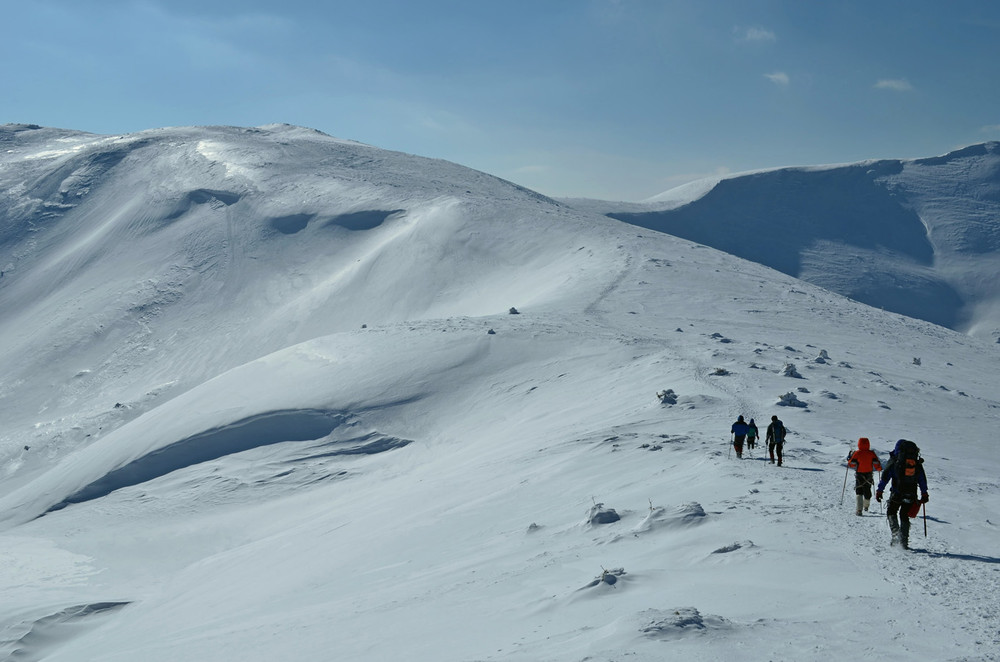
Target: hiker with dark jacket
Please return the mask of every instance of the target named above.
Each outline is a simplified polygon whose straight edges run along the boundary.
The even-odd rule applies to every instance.
[[[737,457],[742,458],[743,445],[746,437],[749,425],[744,420],[743,416],[739,415],[738,420],[731,426],[731,432],[733,435],[733,445],[736,451]]]
[[[765,440],[767,442],[771,463],[775,463],[775,450],[777,453],[777,465],[782,467],[782,449],[785,437],[786,430],[783,424],[776,415],[772,415],[771,422],[767,428]]]
[[[872,496],[872,487],[874,483],[874,470],[882,471],[882,466],[876,453],[870,449],[870,440],[864,436],[858,439],[857,450],[851,451],[847,457],[848,467],[854,468],[856,472],[855,490],[856,496],[856,515],[862,516],[863,512],[868,510]]]
[[[892,485],[887,507],[887,516],[892,536],[892,545],[901,544],[904,549],[908,549],[908,541],[910,526],[910,510],[915,504],[926,503],[929,499],[925,472],[922,465],[923,461],[919,456],[919,449],[915,443],[901,438],[891,453],[876,490],[876,500],[881,502],[885,485],[891,481]],[[919,487],[921,494],[919,502],[916,495]]]
[[[752,451],[756,445],[756,440],[759,436],[759,431],[753,418],[751,418],[748,427],[746,439],[747,447]]]

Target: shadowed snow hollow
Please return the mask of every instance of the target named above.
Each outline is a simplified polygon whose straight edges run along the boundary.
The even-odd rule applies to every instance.
[[[765,265],[868,304],[989,339],[1000,340],[1000,281],[996,277],[1000,239],[1000,142],[972,146],[944,156],[924,159],[875,161],[841,166],[781,169],[742,174],[686,186],[642,204],[576,201],[579,206],[646,228],[686,238]]]

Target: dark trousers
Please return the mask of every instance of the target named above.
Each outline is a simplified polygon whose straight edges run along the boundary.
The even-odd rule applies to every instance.
[[[771,461],[775,461],[775,454],[777,454],[777,460],[778,464],[782,464],[782,449],[783,443],[777,443],[773,442],[770,442],[768,447]]]
[[[740,435],[736,434],[738,435],[734,435],[734,440],[733,444],[738,456],[741,455],[744,443],[745,435]]]
[[[856,472],[856,478],[855,493],[862,496],[869,501],[872,498],[873,472]]]
[[[894,536],[898,533],[900,540],[904,546],[908,546],[908,541],[910,529],[910,519],[907,512],[911,504],[917,501],[917,496],[915,492],[911,494],[903,494],[893,493],[888,501],[887,508],[887,517],[890,528]]]

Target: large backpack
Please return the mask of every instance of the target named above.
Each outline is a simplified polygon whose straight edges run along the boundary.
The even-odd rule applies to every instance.
[[[894,488],[899,492],[906,493],[917,491],[919,466],[922,461],[920,457],[920,450],[913,441],[905,440],[900,440],[897,445],[893,479],[894,477]]]

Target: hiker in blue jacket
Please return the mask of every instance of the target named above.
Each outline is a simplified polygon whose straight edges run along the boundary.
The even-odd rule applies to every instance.
[[[917,445],[912,441],[899,439],[884,469],[876,491],[876,500],[881,502],[886,484],[892,482],[887,508],[887,516],[892,536],[892,545],[901,544],[904,549],[908,549],[908,540],[910,528],[910,510],[915,504],[926,503],[929,499],[926,477]],[[918,487],[921,493],[919,502],[917,498]]]
[[[733,445],[736,451],[737,457],[742,458],[743,445],[749,428],[748,424],[744,420],[744,418],[741,414],[731,428],[731,432],[733,435]]]

